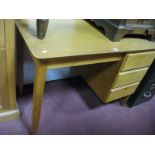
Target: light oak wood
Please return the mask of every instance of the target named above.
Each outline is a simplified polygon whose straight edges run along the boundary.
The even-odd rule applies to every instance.
[[[7,73],[6,69],[7,71],[6,56],[6,52],[4,51],[2,52],[0,52],[0,100],[1,110],[9,109],[9,101],[8,86]]]
[[[19,119],[20,118],[20,114],[18,109],[13,109],[15,110],[11,110],[0,112],[0,122],[8,121],[14,119]]]
[[[4,28],[4,20],[2,19],[0,19],[0,50],[4,50],[5,46],[5,41]]]
[[[18,108],[16,106],[16,100],[15,73],[15,49],[14,51],[15,40],[14,36],[15,36],[14,32],[15,24],[14,20],[0,20],[0,74],[1,72],[0,77],[0,121],[4,121],[17,118],[19,114]]]
[[[121,59],[121,54],[112,54],[106,55],[106,54],[104,55],[99,55],[89,56],[85,56],[79,57],[81,56],[75,57],[69,57],[60,59],[59,57],[59,59],[55,59],[51,60],[49,59],[44,61],[44,64],[45,62],[48,66],[48,70],[49,69],[59,68],[66,67],[80,66],[87,65],[101,63],[109,62],[113,62],[120,61]]]
[[[127,54],[127,55],[123,64],[121,68],[121,71],[125,71],[133,69],[145,67],[150,66],[153,61],[155,57],[155,51],[151,52],[137,53],[131,54]]]
[[[36,65],[35,74],[34,84],[33,95],[33,101],[32,105],[33,103],[32,112],[32,134],[36,134],[37,130],[39,125],[40,115],[42,104],[42,100],[44,89],[45,82],[46,78],[46,72],[47,66],[43,64],[40,64],[39,61]]]
[[[119,70],[121,63],[121,61],[117,62],[116,62],[104,64],[91,65],[90,67],[84,67],[84,69],[81,68],[81,74],[82,76],[88,84],[97,95],[103,102],[106,102],[106,99],[112,84],[115,79],[116,76]]]
[[[16,89],[15,70],[15,24],[14,20],[5,20],[5,31],[6,47],[6,57],[7,69],[8,89],[8,93],[9,96],[8,100],[9,98],[10,109],[16,109],[16,91],[15,87]]]
[[[106,102],[108,102],[121,98],[125,96],[127,96],[133,93],[134,93],[134,92],[138,86],[140,82],[136,82],[138,83],[135,83],[125,86],[117,88],[111,90],[106,100]]]
[[[148,69],[148,67],[145,68],[132,70],[123,72],[119,72],[116,78],[116,80],[115,80],[113,85],[112,88],[115,88],[126,85],[137,82],[141,81]]]
[[[0,81],[0,111],[2,111],[7,108],[9,103],[8,100],[8,89],[7,84],[8,86],[8,81],[6,80],[7,78],[6,66],[6,62],[5,59],[6,61],[5,45],[5,41],[4,26],[4,20],[2,19],[0,19],[0,74],[1,72]]]
[[[0,111],[4,110],[3,109],[3,106],[1,102],[0,107]]]
[[[59,58],[66,57],[74,56],[93,55],[109,53],[115,53],[124,52],[122,53],[140,51],[155,49],[155,45],[154,42],[151,42],[147,40],[135,38],[136,39],[126,38],[120,40],[122,41],[118,42],[112,42],[99,31],[84,20],[70,20],[72,19],[66,20],[67,19],[62,20],[58,19],[59,20],[50,20],[49,23],[47,31],[46,36],[43,40],[37,39],[36,30],[36,20],[16,20],[16,24],[25,42],[30,50],[30,54],[37,59]]]

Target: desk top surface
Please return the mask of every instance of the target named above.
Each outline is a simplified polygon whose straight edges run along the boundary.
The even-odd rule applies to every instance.
[[[112,42],[99,31],[91,25],[84,20],[77,19],[77,20],[66,19],[60,20],[61,19],[55,20],[50,20],[47,32],[44,40],[41,40],[37,38],[36,31],[36,20],[30,19],[32,20],[16,20],[16,24],[31,53],[36,59],[60,58],[64,57],[77,56],[92,55],[97,54],[112,53],[129,52],[145,50],[151,50],[155,49],[155,42],[151,42],[147,40],[143,39],[131,38],[126,38],[120,40],[122,41],[118,42]]]

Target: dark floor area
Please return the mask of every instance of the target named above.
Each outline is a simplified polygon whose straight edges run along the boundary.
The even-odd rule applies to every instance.
[[[84,81],[81,77],[72,78],[63,80],[59,80],[48,82],[46,84],[41,117],[40,126],[38,130],[38,134],[50,134],[54,135],[63,134],[76,134],[80,135],[87,134],[101,134],[105,135],[110,134],[110,135],[121,134],[155,134],[155,97],[151,100],[140,105],[136,106],[132,108],[122,107],[118,101],[114,102],[105,105],[101,102]],[[14,120],[6,122],[0,123],[0,134],[30,134],[31,122],[32,96],[32,85],[24,87],[24,97],[17,97],[17,100],[19,107],[21,115],[21,120]]]

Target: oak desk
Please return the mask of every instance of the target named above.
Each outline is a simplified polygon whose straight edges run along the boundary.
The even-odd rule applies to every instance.
[[[119,42],[112,42],[108,39],[100,32],[84,20],[50,20],[49,25],[45,39],[41,40],[37,39],[36,34],[36,20],[16,20],[17,34],[17,44],[18,58],[19,84],[20,94],[23,90],[23,44],[26,46],[36,65],[34,81],[33,99],[32,122],[32,133],[36,134],[39,123],[41,108],[47,69],[52,69],[64,67],[77,66],[85,66],[81,69],[88,70],[84,73],[81,73],[90,86],[99,97],[102,101],[107,102],[123,97],[133,94],[141,80],[145,74],[149,66],[152,62],[155,56],[155,43],[146,40],[140,39],[135,39],[127,38],[123,39]],[[94,66],[96,67],[88,66],[92,64],[99,64]],[[126,78],[130,76],[130,79]]]

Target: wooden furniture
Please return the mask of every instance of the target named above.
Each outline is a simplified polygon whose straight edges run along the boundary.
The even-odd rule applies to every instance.
[[[151,40],[155,40],[155,20],[153,19],[92,19],[91,21],[95,23],[96,25],[101,27],[104,28],[105,34],[110,40],[115,41],[119,41],[126,35],[133,34],[142,35]]]
[[[22,52],[24,47],[20,45],[24,45],[26,46],[36,65],[34,81],[33,99],[32,122],[32,133],[35,134],[37,130],[39,123],[42,100],[43,95],[46,76],[46,71],[50,69],[73,66],[83,66],[76,68],[80,68],[81,74],[90,86],[103,102],[109,102],[131,94],[135,91],[145,73],[155,57],[155,44],[147,40],[139,39],[123,39],[119,42],[113,42],[109,41],[106,37],[84,20],[54,20],[50,21],[45,39],[41,40],[37,39],[36,33],[36,29],[35,20],[17,20],[16,22],[18,39],[21,42],[18,44],[18,51],[20,55],[23,56]],[[23,62],[19,62],[21,63],[17,65],[20,66],[19,77],[20,92],[22,95],[23,89]],[[20,60],[24,60],[21,56]]]
[[[128,53],[123,57],[122,55],[122,61],[116,62],[118,63],[109,64],[104,68],[100,67],[102,66],[97,66],[96,65],[94,73],[92,70],[89,74],[88,71],[85,71],[86,74],[84,75],[83,76],[88,83],[95,92],[100,98],[103,102],[109,102],[128,95],[134,93],[140,82],[148,69],[148,68],[152,62],[155,56],[155,52],[139,52],[137,53]],[[141,63],[138,61],[142,61]],[[87,70],[89,69],[87,66]]]
[[[15,25],[14,20],[6,20],[0,19],[0,74],[1,72],[0,77],[0,121],[3,121],[18,118],[19,116],[19,112],[16,105],[16,98],[15,79],[15,53],[14,46],[15,40],[14,35]]]

